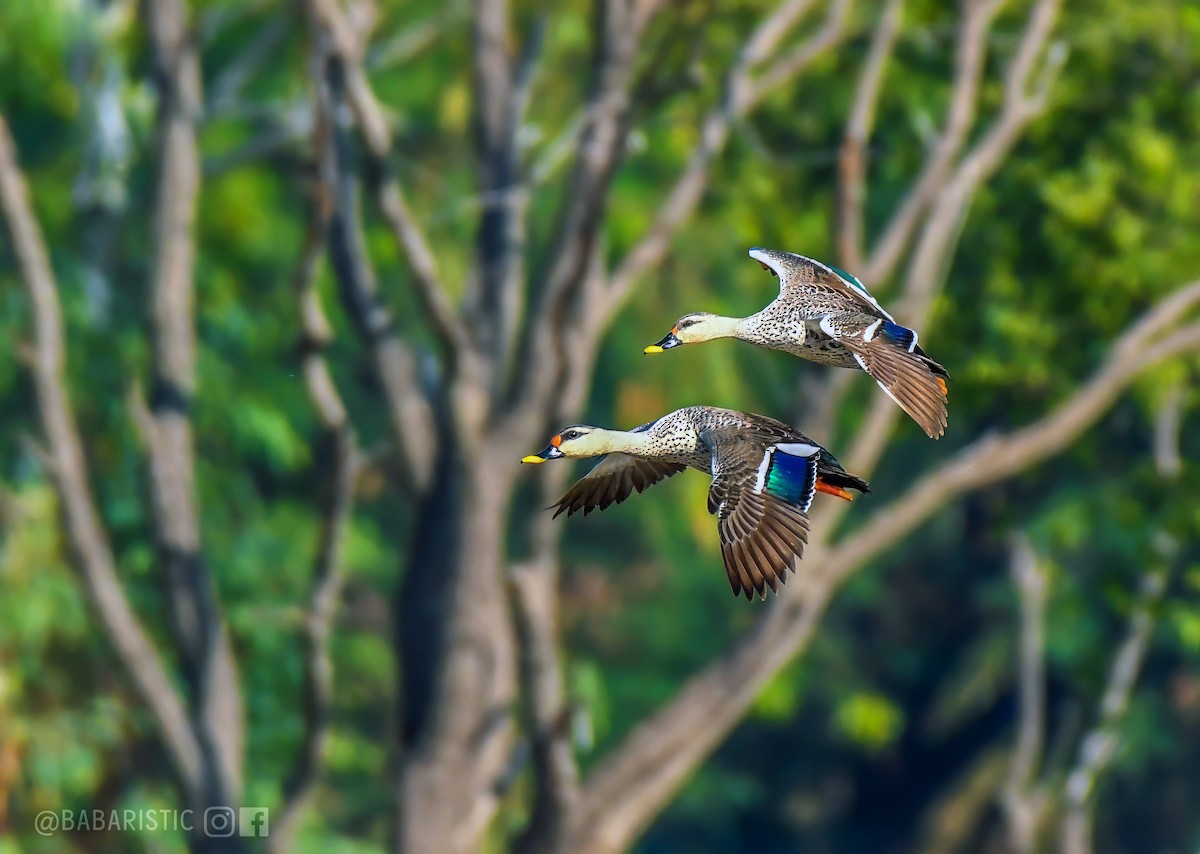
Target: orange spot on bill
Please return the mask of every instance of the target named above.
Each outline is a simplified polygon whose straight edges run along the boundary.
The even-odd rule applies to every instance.
[[[671,335],[677,335],[678,333],[678,326],[676,325],[677,326],[673,326],[670,332]]]
[[[562,438],[560,434],[555,434],[550,441],[551,445],[556,448],[560,447],[562,442]]]
[[[853,496],[848,490],[838,487],[833,486],[823,481],[818,480],[816,483],[816,490],[828,494],[841,498],[848,501],[853,500]]]

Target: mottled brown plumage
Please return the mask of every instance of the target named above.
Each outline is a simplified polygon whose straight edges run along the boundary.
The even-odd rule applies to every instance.
[[[770,349],[782,350],[820,364],[864,370],[932,439],[942,436],[947,425],[946,388],[947,371],[919,347],[916,332],[896,323],[855,277],[809,258],[791,253],[755,248],[749,254],[780,280],[780,295],[758,313],[745,318],[729,318],[702,312],[682,316],[668,335],[645,351],[652,354],[684,344],[732,337]]]
[[[711,407],[687,407],[631,431],[606,430],[580,424],[562,429],[540,454],[524,457],[524,463],[567,457],[608,456],[567,491],[555,505],[555,515],[602,510],[688,467],[711,473],[713,479],[708,498],[708,510],[717,516],[723,558],[733,593],[764,596],[768,587],[775,592],[802,555],[808,532],[807,510],[816,490],[850,498],[849,489],[868,492],[868,483],[848,473],[827,450],[791,426],[764,416]]]

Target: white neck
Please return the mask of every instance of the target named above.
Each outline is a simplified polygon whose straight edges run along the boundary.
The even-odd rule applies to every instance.
[[[705,326],[711,333],[713,338],[740,338],[745,330],[745,324],[752,318],[737,318],[717,315],[708,319]]]
[[[636,433],[632,432],[615,430],[594,430],[589,438],[595,441],[600,453],[625,453],[636,456],[644,455],[650,448],[650,431]]]

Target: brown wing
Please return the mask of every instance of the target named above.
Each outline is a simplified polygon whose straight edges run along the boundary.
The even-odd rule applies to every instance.
[[[725,567],[734,595],[742,593],[750,600],[755,592],[762,598],[767,587],[776,592],[801,556],[807,540],[808,522],[804,508],[764,489],[759,473],[772,441],[751,431],[742,432],[718,442],[706,439],[711,447],[716,446],[715,475],[709,494],[708,510],[718,515],[718,528]],[[806,499],[811,500],[811,482]]]
[[[890,319],[891,315],[887,313],[856,277],[811,258],[788,253],[790,257],[781,266],[783,273],[779,276],[781,292],[785,297],[796,296],[810,311],[810,316],[815,317],[833,311],[860,311]]]
[[[638,458],[622,453],[611,453],[570,488],[557,502],[554,518],[566,511],[568,517],[581,510],[586,515],[596,509],[604,510],[614,503],[620,503],[628,498],[635,489],[639,494],[650,486],[685,469],[684,464]]]
[[[808,533],[808,520],[802,508],[783,501],[768,493],[757,493],[749,489],[731,489],[718,500],[718,527],[725,567],[734,595],[744,594],[750,600],[755,592],[762,598],[767,587],[776,592],[779,584],[786,583],[788,573],[794,570],[796,561],[802,556]],[[714,481],[714,491],[720,484]]]
[[[932,360],[915,350],[915,334],[911,343],[912,350],[879,333],[880,324],[886,322],[864,314],[831,314],[821,320],[821,328],[848,349],[865,372],[933,439],[944,435],[948,420],[945,385],[931,367]]]

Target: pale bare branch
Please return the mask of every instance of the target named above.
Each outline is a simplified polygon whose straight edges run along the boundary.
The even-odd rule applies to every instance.
[[[520,674],[526,707],[526,731],[530,745],[535,787],[530,817],[516,848],[525,854],[538,854],[560,850],[560,844],[579,799],[579,777],[570,737],[571,712],[563,682],[562,664],[559,653],[557,535],[545,526],[539,526],[547,534],[549,548],[535,548],[535,558],[514,567],[509,575],[520,660]]]
[[[337,176],[333,137],[332,99],[323,77],[325,58],[319,50],[314,63],[314,81],[318,96],[318,123],[314,137],[317,171],[308,231],[296,279],[296,297],[301,326],[302,369],[308,394],[322,427],[315,459],[330,458],[322,507],[320,532],[313,572],[314,584],[304,622],[305,672],[304,705],[305,733],[299,756],[284,785],[284,801],[278,817],[271,822],[270,851],[290,851],[296,824],[319,778],[327,736],[329,711],[332,704],[334,674],[329,645],[332,623],[343,585],[343,543],[354,505],[354,495],[361,459],[356,433],[323,352],[333,335],[316,287],[316,275],[332,211]]]
[[[930,315],[934,299],[944,285],[951,257],[972,202],[983,184],[994,174],[1032,120],[1040,115],[1045,105],[1045,94],[1031,96],[1027,90],[1028,80],[1009,73],[1006,77],[1005,103],[999,117],[944,181],[940,175],[938,192],[930,207],[905,277],[904,298],[895,308],[896,316],[915,329],[924,327]],[[898,409],[884,398],[876,397],[852,444],[846,459],[860,470],[868,472],[874,468],[898,419]],[[1021,54],[1029,44],[1039,52],[1044,49],[1061,0],[1040,0],[1031,13],[1023,36]],[[1065,58],[1052,50],[1040,85],[1048,88]]]
[[[419,378],[416,358],[406,342],[400,338],[390,312],[382,301],[374,268],[366,251],[359,209],[358,181],[349,159],[347,129],[334,123],[334,183],[332,195],[332,213],[329,223],[329,247],[331,266],[339,285],[341,300],[370,353],[375,371],[381,384],[394,439],[402,454],[407,484],[418,495],[428,489],[432,481],[439,439],[432,406]],[[326,62],[324,72],[327,80],[335,118],[343,113],[348,94],[343,85],[345,75],[337,74],[331,62]],[[318,38],[327,38],[323,31],[318,31]]]
[[[744,100],[739,103],[739,113],[744,115],[779,87],[794,80],[816,60],[822,56],[842,40],[853,0],[830,0],[829,12],[822,26],[811,38],[799,44],[770,64],[757,79],[750,82],[745,92]]]
[[[335,0],[309,0],[308,6],[313,22],[329,39],[334,52],[340,60],[347,102],[354,113],[368,150],[377,163],[371,171],[373,188],[379,206],[407,260],[417,295],[430,322],[451,354],[465,346],[465,332],[441,280],[434,254],[428,240],[411,210],[398,180],[388,167],[393,145],[391,130],[362,66],[362,55],[365,47],[358,32]]]
[[[1165,478],[1172,479],[1178,477],[1182,470],[1182,459],[1180,451],[1180,433],[1183,419],[1185,396],[1185,387],[1181,382],[1171,386],[1156,412],[1154,422],[1154,454],[1158,473]]]
[[[1020,618],[1017,692],[1019,705],[1017,737],[1008,772],[1002,791],[1001,803],[1006,815],[1012,849],[1019,854],[1031,854],[1036,850],[1037,832],[1046,802],[1045,788],[1036,784],[1042,756],[1045,731],[1045,617],[1048,588],[1047,575],[1026,535],[1022,533],[1014,536],[1011,548],[1010,568],[1020,605]]]
[[[1077,762],[1067,776],[1063,793],[1066,806],[1060,829],[1060,849],[1068,854],[1089,854],[1092,850],[1095,791],[1097,782],[1109,767],[1119,746],[1119,728],[1144,659],[1154,625],[1154,608],[1164,593],[1173,563],[1181,544],[1164,530],[1158,530],[1153,543],[1154,560],[1140,580],[1140,589],[1129,620],[1126,636],[1114,659],[1101,703],[1099,721],[1080,743]],[[1155,466],[1159,477],[1168,480],[1179,477],[1178,434],[1183,412],[1181,389],[1177,385],[1160,406],[1156,414]]]
[[[1077,763],[1068,775],[1064,789],[1066,812],[1061,827],[1060,850],[1068,854],[1088,854],[1093,850],[1092,837],[1093,807],[1097,780],[1109,768],[1120,744],[1120,725],[1126,711],[1146,653],[1155,621],[1152,611],[1164,593],[1170,562],[1178,545],[1171,543],[1160,557],[1160,565],[1148,572],[1141,580],[1141,588],[1129,621],[1127,634],[1113,661],[1102,700],[1100,720],[1095,727],[1085,735],[1080,745]]]
[[[205,758],[205,803],[235,804],[240,797],[244,743],[243,707],[236,664],[210,572],[203,561],[195,480],[195,463],[190,409],[195,391],[195,312],[194,307],[195,219],[200,187],[200,167],[196,131],[202,100],[199,60],[192,43],[184,0],[164,0],[149,6],[148,22],[158,74],[160,170],[157,191],[152,279],[152,333],[155,363],[151,401],[141,420],[148,455],[150,491],[155,530],[172,616],[171,623],[189,685],[198,738]]]
[[[82,445],[66,388],[66,358],[62,313],[45,241],[30,202],[29,190],[18,163],[16,151],[5,120],[0,115],[0,201],[12,238],[12,245],[31,306],[34,335],[31,364],[40,421],[47,446],[48,473],[54,480],[73,564],[82,577],[105,634],[151,717],[190,802],[198,802],[203,785],[204,770],[200,745],[190,725],[186,707],[149,636],[130,605],[118,579],[112,550],[94,501]]]
[[[443,4],[441,10],[425,19],[398,31],[390,36],[387,41],[369,48],[365,58],[365,65],[368,70],[377,71],[396,66],[412,59],[431,44],[453,24],[465,16],[467,4],[461,0],[455,0]]]
[[[875,28],[855,93],[852,109],[839,153],[839,179],[836,235],[840,263],[850,270],[863,269],[863,213],[867,164],[867,147],[882,86],[883,75],[900,27],[903,0],[888,0]]]
[[[1061,0],[1038,0],[1023,32],[1017,55],[1006,72],[1004,104],[998,118],[956,168],[932,209],[917,245],[908,274],[903,304],[898,308],[910,322],[922,324],[927,317],[931,301],[944,280],[944,271],[949,253],[947,249],[960,229],[971,202],[980,186],[993,175],[1027,127],[1044,109],[1049,88],[1065,60],[1065,52],[1051,49],[1045,63],[1045,70],[1035,92],[1030,91],[1031,56],[1038,57],[1044,53],[1060,8]]]
[[[593,295],[584,291],[602,289],[604,281],[589,274],[613,177],[624,153],[638,50],[646,28],[663,3],[659,0],[632,4],[622,0],[596,0],[597,25],[591,85],[571,172],[552,243],[555,248],[547,264],[535,305],[530,309],[520,370],[521,382],[508,407],[498,431],[509,448],[529,439],[527,412],[544,410],[554,390],[560,387],[569,347],[565,334],[571,314],[578,314],[578,303],[593,300]]]
[[[1003,0],[963,0],[963,13],[960,26],[954,82],[944,127],[936,143],[929,152],[918,177],[892,216],[859,275],[868,283],[878,283],[890,278],[910,242],[922,216],[942,188],[974,122],[985,64],[988,38],[992,23]]]
[[[648,231],[620,262],[612,273],[600,321],[602,326],[611,320],[642,275],[659,263],[666,254],[670,241],[696,210],[708,181],[711,164],[723,149],[733,123],[744,116],[774,88],[793,80],[813,61],[835,46],[843,38],[850,0],[832,0],[823,27],[777,63],[756,82],[751,79],[752,71],[812,4],[805,2],[785,2],[756,27],[725,79],[723,97],[703,120],[698,141],[681,175],[658,210]]]

